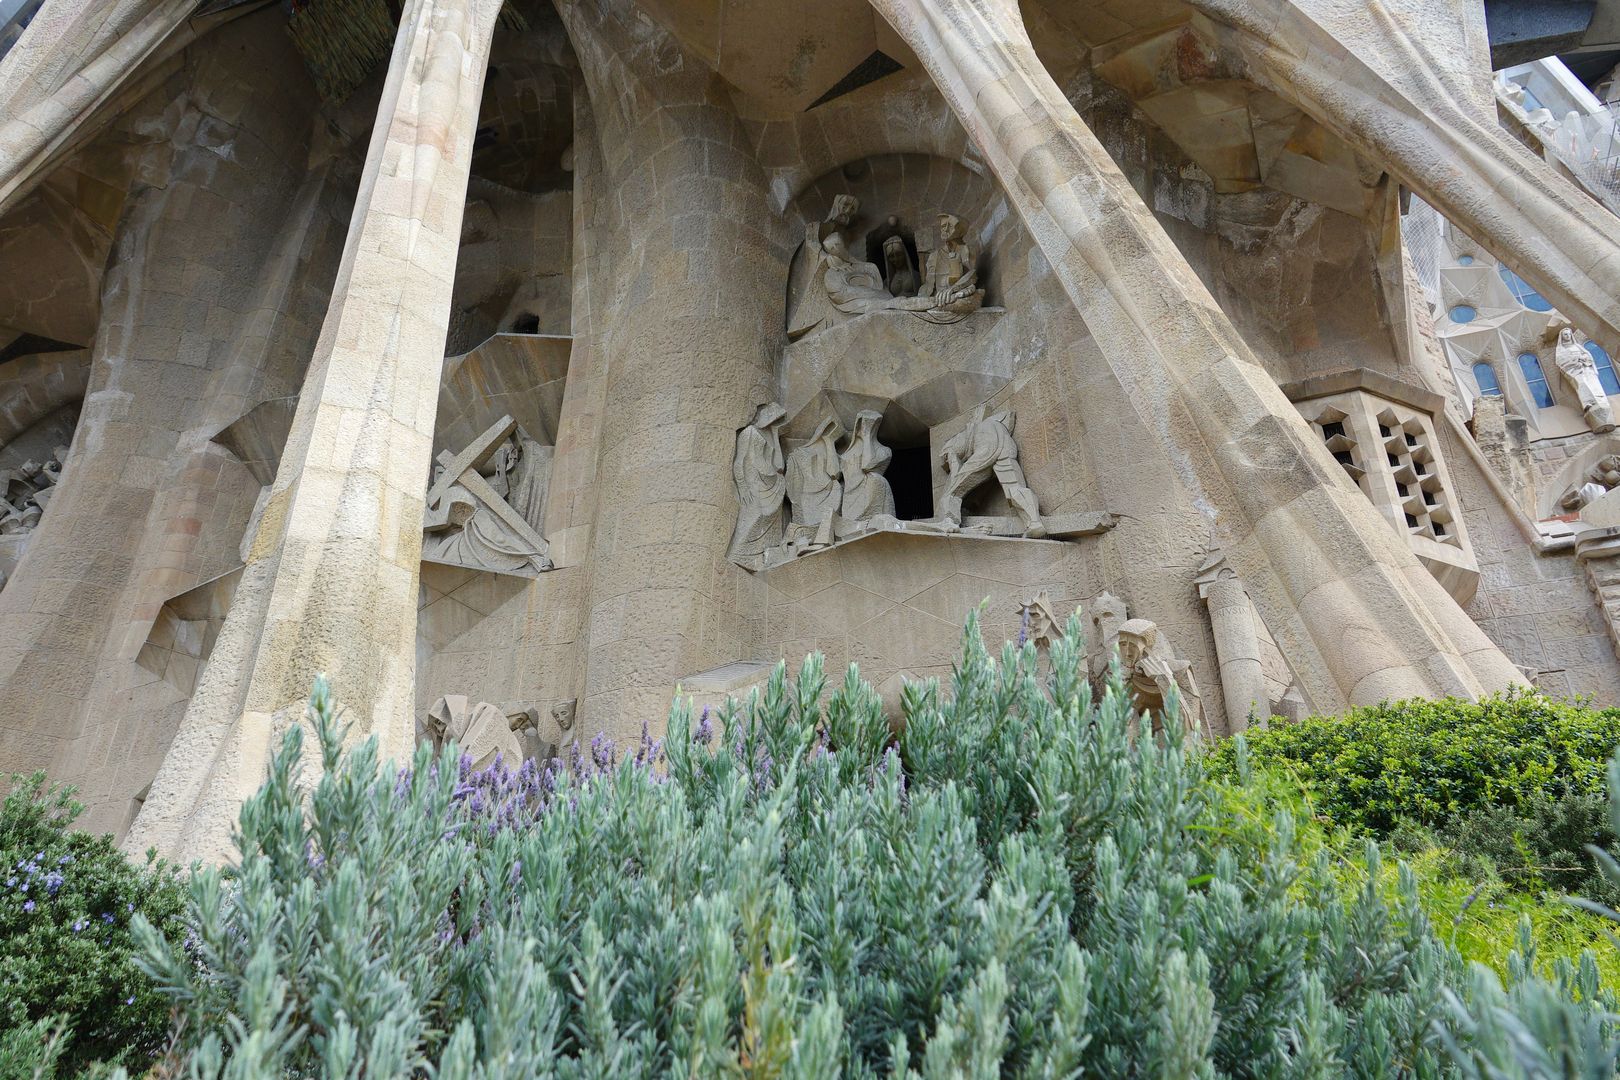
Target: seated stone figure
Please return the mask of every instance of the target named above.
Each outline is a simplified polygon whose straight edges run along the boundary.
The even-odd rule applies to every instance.
[[[877,440],[876,431],[883,418],[882,413],[872,410],[863,410],[857,414],[855,425],[849,444],[839,458],[843,477],[843,490],[840,514],[845,526],[854,526],[884,518],[893,518],[895,514],[894,496],[884,473],[893,457],[893,451]]]
[[[1024,524],[1026,536],[1036,538],[1046,536],[1036,497],[1026,483],[1018,457],[1018,446],[1013,436],[1014,416],[1008,409],[987,417],[985,407],[981,405],[974,412],[968,424],[946,443],[941,456],[948,476],[942,496],[941,519],[950,528],[960,528],[962,521],[962,504],[965,497],[993,476],[1000,484],[1008,500]]]
[[[932,301],[931,307],[958,314],[963,314],[981,307],[985,290],[977,287],[977,262],[975,254],[963,238],[963,223],[954,215],[943,213],[938,216],[938,242],[928,256],[924,281],[920,295]]]

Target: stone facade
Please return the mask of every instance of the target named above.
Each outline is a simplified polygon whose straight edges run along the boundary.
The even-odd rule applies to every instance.
[[[397,757],[419,740],[468,739],[488,758],[659,728],[677,692],[714,707],[763,683],[778,659],[857,663],[898,716],[903,680],[948,676],[970,610],[992,639],[1024,637],[1043,650],[1083,606],[1095,674],[1117,645],[1138,702],[1151,713],[1179,695],[1193,724],[1216,734],[1403,695],[1486,695],[1516,684],[1620,698],[1614,544],[1620,478],[1602,361],[1583,342],[1620,348],[1620,223],[1499,125],[1477,10],[1412,2],[1374,23],[1317,0],[1157,0],[1131,5],[998,0],[839,0],[831,6],[727,0],[404,0],[393,40],[329,38],[344,0],[291,34],[281,4],[47,0],[0,65],[0,496],[0,769],[43,768],[82,787],[93,825],[178,858],[223,858],[233,813],[320,672],[353,726]],[[1559,409],[1525,417],[1539,390],[1522,373],[1505,400],[1476,410],[1456,358],[1466,336],[1448,313],[1477,284],[1460,254],[1508,266],[1548,299],[1539,321],[1503,305],[1478,349],[1533,335]],[[1445,281],[1402,223],[1414,203],[1448,216]]]

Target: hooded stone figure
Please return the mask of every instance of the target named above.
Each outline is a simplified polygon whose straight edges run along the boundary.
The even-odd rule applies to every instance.
[[[830,527],[840,508],[842,496],[841,463],[836,444],[843,432],[836,417],[828,417],[818,425],[810,441],[789,454],[787,466],[787,492],[795,538],[806,535],[817,536]]]
[[[758,406],[753,421],[738,432],[733,464],[733,476],[739,501],[738,520],[729,549],[729,557],[740,565],[757,570],[763,568],[766,549],[780,545],[782,538],[782,511],[786,488],[783,453],[777,428],[786,412],[779,404],[768,402]]]
[[[879,516],[895,516],[895,504],[891,488],[883,474],[893,457],[893,451],[877,440],[876,431],[883,418],[881,413],[869,409],[858,413],[849,445],[840,457],[843,480],[841,516],[848,522],[865,522]]]
[[[919,279],[904,241],[899,235],[890,235],[883,243],[885,282],[889,292],[895,297],[908,297],[916,295],[919,288]]]
[[[1566,326],[1559,331],[1554,358],[1557,366],[1577,393],[1586,422],[1593,431],[1600,433],[1612,431],[1616,426],[1606,393],[1599,378],[1594,359],[1590,352],[1575,341],[1573,330]]]

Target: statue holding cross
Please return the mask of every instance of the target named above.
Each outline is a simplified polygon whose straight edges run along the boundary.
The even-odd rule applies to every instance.
[[[515,420],[507,414],[457,455],[445,450],[439,456],[426,501],[422,559],[477,570],[528,577],[553,568],[548,544],[532,523],[507,500],[509,491],[531,492],[540,485],[542,494],[525,496],[527,502],[542,503],[545,478],[525,475],[549,468],[549,460],[538,460],[545,448],[524,437],[512,438],[519,428]],[[539,520],[532,507],[524,511]],[[531,462],[523,461],[525,455],[538,459]]]

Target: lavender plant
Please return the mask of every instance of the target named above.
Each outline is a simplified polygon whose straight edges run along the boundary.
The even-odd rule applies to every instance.
[[[1468,1029],[1464,965],[1429,932],[1408,874],[1392,903],[1378,887],[1377,846],[1368,847],[1369,874],[1347,892],[1327,854],[1303,856],[1297,825],[1284,810],[1256,822],[1239,778],[1226,786],[1207,778],[1193,746],[1133,738],[1129,699],[1116,677],[1097,702],[1084,676],[1078,617],[1041,666],[1031,645],[989,656],[971,619],[953,680],[906,687],[904,728],[894,737],[877,696],[853,668],[831,693],[816,655],[791,680],[782,666],[745,708],[695,717],[677,705],[662,744],[646,736],[625,754],[600,740],[567,762],[474,770],[450,751],[399,767],[378,762],[373,742],[347,750],[323,686],[310,704],[323,775],[307,793],[298,783],[303,735],[290,731],[265,785],[241,812],[239,868],[192,879],[189,949],[138,922],[149,968],[183,1018],[168,1074],[193,1077],[370,1076],[507,1077],[987,1077],[1446,1076],[1485,1036]],[[1564,992],[1559,1007],[1600,1029],[1608,1020]]]

